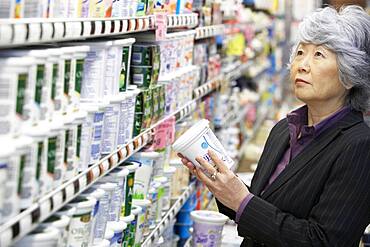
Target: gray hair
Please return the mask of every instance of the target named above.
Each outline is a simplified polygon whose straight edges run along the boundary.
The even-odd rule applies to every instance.
[[[369,109],[370,105],[370,17],[361,7],[352,5],[351,6],[343,7],[337,12],[333,7],[327,7],[319,9],[304,19],[299,26],[299,42],[293,47],[288,68],[296,56],[297,48],[300,43],[309,43],[317,45],[323,45],[336,54],[340,81],[345,88],[350,88],[346,100],[351,107],[359,111],[365,111]]]

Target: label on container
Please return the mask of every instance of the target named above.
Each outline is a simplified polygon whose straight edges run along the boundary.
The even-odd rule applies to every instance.
[[[123,47],[122,54],[122,62],[120,70],[119,83],[119,91],[122,92],[126,91],[127,85],[129,83],[128,80],[129,79],[128,75],[129,59],[130,47]]]
[[[71,70],[71,60],[69,59],[67,60],[65,60],[65,66],[64,83],[64,87],[63,91],[65,95],[65,97],[68,97],[70,88],[70,84]]]
[[[106,154],[108,154],[112,152],[117,146],[117,141],[118,119],[118,115],[120,108],[120,104],[113,104],[105,108],[103,136],[102,142],[101,153]]]
[[[130,229],[130,233],[128,242],[128,246],[134,246],[135,244],[136,227],[137,225],[137,217],[136,215],[133,221],[130,222],[132,223],[128,226]]]
[[[135,118],[136,104],[136,97],[129,97],[127,101],[128,107],[128,116],[127,120],[126,137],[126,142],[127,142],[133,137],[136,120]],[[140,129],[141,123],[142,122],[138,123],[140,124],[139,127]],[[140,133],[140,130],[139,131]]]
[[[111,47],[113,48],[108,49],[106,59],[105,66],[104,70],[105,70],[104,74],[105,76],[104,81],[103,96],[109,96],[116,95],[116,93],[114,89],[116,88],[114,84],[115,72],[117,56],[117,51],[116,47]]]
[[[98,99],[102,98],[102,87],[103,73],[105,56],[105,52],[102,48],[101,50],[96,49],[88,52],[85,59],[83,75],[83,79],[81,91],[81,98],[89,100],[94,99]]]
[[[76,67],[75,82],[75,86],[74,90],[78,93],[80,94],[81,92],[81,87],[83,78],[84,68],[84,59],[77,59],[76,62]]]
[[[26,91],[28,76],[27,74],[19,74],[18,79],[17,91],[16,100],[16,112],[20,117],[23,120],[25,120],[29,118],[29,114],[27,117],[24,113],[24,107],[26,102],[25,97],[26,99]]]
[[[117,141],[117,145],[120,145],[118,146],[125,144],[126,140],[126,129],[128,125],[127,120],[128,122],[128,100],[126,97],[121,103],[120,107],[118,132]]]
[[[124,216],[129,216],[131,213],[132,202],[133,194],[134,181],[135,173],[129,173],[127,177],[126,184],[126,191],[124,207],[122,204],[121,216],[126,217]]]
[[[14,18],[23,18],[24,9],[24,5],[23,0],[15,0],[14,16]]]
[[[58,69],[59,71],[59,65],[57,64],[53,64],[52,80],[51,89],[51,98],[54,105],[54,110],[57,111],[61,110],[61,106],[60,97],[56,97],[58,96],[58,78],[59,74]],[[60,92],[60,89],[59,90]]]
[[[36,162],[36,158],[35,154],[36,150],[34,145],[30,145],[32,146],[26,148],[23,155],[20,156],[19,164],[20,172],[18,184],[18,193],[21,199],[21,208],[23,209],[31,206],[35,195],[35,190],[34,188],[35,184]]]
[[[143,118],[144,118],[142,126],[142,129],[146,129],[150,127],[152,119],[153,113],[153,107],[152,94],[152,90],[150,89],[148,89],[143,91],[144,110],[144,114]]]
[[[18,168],[19,161],[19,157],[15,157],[13,158],[9,158],[8,163],[7,173],[6,176],[7,178],[5,184],[4,197],[4,201],[2,207],[2,215],[3,219],[7,220],[9,218],[16,215],[18,212],[19,208],[19,204],[17,200],[18,195],[17,192],[17,188],[19,177],[19,166]]]
[[[113,237],[112,238],[110,247],[120,247],[122,242],[123,234],[123,232],[115,232]]]
[[[48,147],[47,166],[47,170],[50,182],[48,183],[52,183],[53,180],[56,175],[55,172],[56,172],[55,170],[57,162],[57,138],[58,140],[57,136],[52,137],[48,138]]]
[[[109,194],[107,193],[105,193],[103,197],[99,199],[99,209],[96,216],[96,222],[94,232],[94,238],[97,239],[103,239],[104,237],[106,225],[107,219],[108,221],[109,203]]]
[[[76,159],[75,161],[76,153],[76,148],[77,142],[76,144],[77,138],[77,129],[78,128],[74,127],[65,131],[65,144],[64,149],[65,147],[64,156],[64,163],[66,166],[66,179],[70,179],[71,178],[75,175],[76,165]]]
[[[83,214],[77,214],[73,215],[73,216],[70,223],[70,227],[68,241],[68,247],[72,247],[76,246],[87,247],[89,244],[89,238],[91,230],[92,222],[92,220],[91,211]]]
[[[41,176],[43,174],[44,160],[44,154],[45,150],[44,147],[44,142],[42,141],[37,143],[37,155],[36,160],[37,158],[36,165],[36,180],[39,186],[38,193],[41,197],[41,194],[45,192],[43,188],[44,184],[44,182]]]
[[[90,159],[89,165],[94,163],[100,159],[101,143],[103,132],[103,128],[104,112],[98,112],[94,114],[94,116],[92,130],[92,137]]]

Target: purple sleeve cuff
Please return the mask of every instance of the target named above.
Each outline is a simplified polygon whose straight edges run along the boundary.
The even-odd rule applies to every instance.
[[[240,205],[236,214],[235,222],[238,223],[239,221],[239,219],[243,212],[245,208],[249,202],[254,196],[252,193],[249,193],[244,199]]]

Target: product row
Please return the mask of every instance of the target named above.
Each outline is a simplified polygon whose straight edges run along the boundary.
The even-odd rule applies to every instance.
[[[173,1],[150,0],[16,0],[4,0],[0,2],[0,18],[107,18],[112,17],[127,18],[139,16],[150,15],[160,10],[170,14],[175,14],[192,13],[192,6],[190,1],[172,0]]]

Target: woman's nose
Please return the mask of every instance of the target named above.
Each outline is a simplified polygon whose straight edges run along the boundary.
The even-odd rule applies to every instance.
[[[310,58],[306,57],[305,58],[301,60],[298,66],[298,71],[301,72],[306,72],[306,73],[310,71],[309,59]]]

